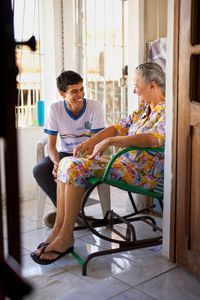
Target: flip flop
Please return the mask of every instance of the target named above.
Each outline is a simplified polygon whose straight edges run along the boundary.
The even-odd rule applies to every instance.
[[[40,255],[37,255],[35,251],[30,254],[31,258],[37,263],[43,265],[47,265],[52,263],[56,261],[62,257],[72,252],[74,248],[73,246],[67,249],[63,252],[56,251],[52,250],[50,250],[46,252],[45,252],[45,248],[46,249],[48,245],[43,245],[42,248]],[[40,256],[45,253],[52,253],[58,254],[58,256],[56,258],[48,260],[49,259],[41,259]]]
[[[43,242],[39,244],[37,248],[38,249],[39,249],[44,246],[47,246],[51,243],[49,242]]]

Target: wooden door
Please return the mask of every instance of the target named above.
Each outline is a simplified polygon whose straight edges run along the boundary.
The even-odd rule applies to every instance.
[[[178,264],[186,267],[200,276],[200,0],[179,0],[179,30],[178,65],[177,72],[178,92],[177,138],[177,180],[176,209],[176,260]]]

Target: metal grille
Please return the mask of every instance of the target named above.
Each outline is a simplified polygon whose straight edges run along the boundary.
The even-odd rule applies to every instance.
[[[128,56],[127,51],[127,27],[128,1],[118,0],[74,0],[75,18],[75,42],[76,68],[82,75],[85,81],[86,95],[88,98],[95,99],[103,103],[107,125],[112,124],[116,122],[123,117],[127,115],[128,108],[127,93],[127,74],[126,69]]]
[[[18,41],[24,41],[29,39],[33,34],[37,41],[37,49],[34,53],[27,46],[16,46],[16,63],[18,67],[19,73],[17,77],[18,98],[16,105],[16,127],[27,127],[37,125],[36,111],[37,103],[40,99],[41,81],[41,62],[40,43],[39,20],[39,0],[29,0],[23,1],[19,0],[15,0],[13,3],[14,21],[15,39]]]

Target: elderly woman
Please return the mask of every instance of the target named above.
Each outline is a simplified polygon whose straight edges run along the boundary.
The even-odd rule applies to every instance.
[[[134,91],[141,99],[141,103],[138,109],[134,111],[131,115],[117,123],[103,130],[95,135],[85,142],[76,146],[73,153],[73,157],[68,157],[64,158],[60,161],[57,176],[57,214],[55,224],[50,234],[46,240],[38,246],[37,250],[31,253],[32,260],[40,264],[50,264],[72,251],[74,243],[73,232],[75,222],[80,209],[81,203],[88,177],[93,176],[97,177],[102,175],[108,163],[108,159],[103,154],[108,147],[112,146],[116,146],[121,148],[130,146],[153,147],[164,145],[165,137],[165,75],[160,66],[154,63],[145,63],[138,66],[135,71],[134,80]],[[123,180],[131,184],[136,184],[150,189],[154,188],[160,175],[163,170],[163,158],[158,153],[151,155],[145,152],[132,151],[123,155],[116,160],[111,169],[110,176],[119,180]]]

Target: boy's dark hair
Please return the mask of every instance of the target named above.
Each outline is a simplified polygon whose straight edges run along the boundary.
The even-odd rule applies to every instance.
[[[58,76],[56,80],[57,84],[57,87],[59,91],[66,92],[69,84],[70,85],[77,84],[83,82],[83,79],[80,74],[77,73],[73,71],[69,70],[68,71],[64,71]]]

